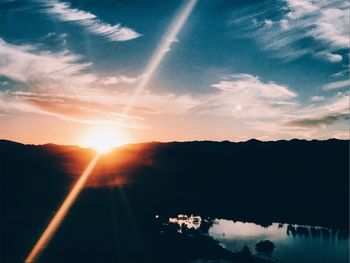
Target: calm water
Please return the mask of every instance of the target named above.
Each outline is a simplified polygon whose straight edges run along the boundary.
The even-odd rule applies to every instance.
[[[269,226],[265,227],[252,223],[236,222],[229,220],[215,219],[213,224],[210,228],[208,234],[216,240],[225,248],[234,252],[241,251],[244,245],[248,246],[251,251],[256,255],[255,246],[256,243],[263,240],[269,240],[274,243],[275,248],[270,256],[277,260],[276,262],[293,263],[297,262],[302,263],[342,263],[349,262],[349,240],[348,235],[342,235],[333,230],[318,227],[291,225],[274,223]],[[194,217],[180,216],[176,218],[170,218],[169,221],[180,224],[184,224],[188,227],[198,229],[203,219],[198,216]]]

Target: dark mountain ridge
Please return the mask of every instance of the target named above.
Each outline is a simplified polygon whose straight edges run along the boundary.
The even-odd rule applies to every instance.
[[[91,187],[122,187],[131,191],[143,191],[153,193],[180,207],[183,201],[187,207],[189,202],[194,203],[199,207],[217,202],[216,207],[226,211],[239,206],[238,203],[243,202],[245,207],[252,207],[252,213],[258,209],[276,210],[273,214],[277,214],[286,207],[297,210],[302,209],[310,210],[320,217],[319,223],[324,224],[347,225],[349,173],[349,141],[332,139],[321,141],[314,140],[310,141],[302,140],[263,142],[254,139],[246,142],[224,142],[203,141],[162,143],[156,142],[124,145],[101,157],[95,168],[87,185]],[[0,165],[2,192],[5,201],[7,194],[12,195],[15,189],[26,195],[29,199],[37,195],[38,201],[44,194],[49,200],[52,195],[54,206],[54,200],[63,198],[75,180],[82,172],[94,154],[94,150],[72,146],[61,146],[52,144],[40,145],[25,145],[0,139]],[[331,212],[338,219],[322,222],[321,217]],[[18,205],[16,209],[25,209],[32,205]]]
[[[226,141],[220,142],[205,141],[160,143],[156,142],[126,145],[101,156],[85,188],[53,241],[53,248],[46,253],[67,263],[67,258],[56,257],[65,249],[74,248],[79,242],[94,249],[97,243],[104,239],[105,246],[110,246],[111,240],[105,238],[114,227],[115,209],[124,226],[133,222],[125,218],[134,218],[136,224],[143,230],[146,221],[156,215],[170,216],[181,213],[198,214],[208,218],[213,217],[255,222],[265,225],[275,222],[316,225],[344,229],[348,230],[349,208],[349,141],[332,139],[324,141],[310,141],[300,140],[265,142],[254,140],[236,143]],[[7,261],[11,261],[14,254],[21,261],[35,241],[48,220],[56,210],[75,181],[95,154],[93,150],[70,146],[62,146],[50,144],[35,146],[0,140],[0,218],[0,244],[6,253],[0,256]],[[103,253],[115,258],[106,252],[99,251],[95,256],[99,259]],[[81,256],[79,249],[70,252]],[[127,238],[131,233],[124,233]]]

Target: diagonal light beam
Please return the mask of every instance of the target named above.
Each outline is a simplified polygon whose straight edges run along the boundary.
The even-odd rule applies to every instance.
[[[198,0],[189,0],[179,12],[179,14],[175,17],[162,40],[150,60],[145,70],[144,76],[137,86],[130,100],[122,112],[122,118],[117,122],[120,122],[127,117],[128,114],[158,68],[165,55],[170,49],[171,45],[175,41],[177,36],[193,9],[197,1]],[[52,238],[67,214],[69,210],[74,203],[84,186],[91,173],[100,157],[100,154],[96,154],[90,162],[87,167],[74,186],[45,230],[25,260],[25,263],[37,262],[39,257]]]
[[[53,236],[57,230],[63,220],[76,199],[96,164],[101,155],[96,154],[90,162],[87,167],[78,180],[66,198],[53,218],[33,248],[28,256],[25,260],[25,262],[36,262],[41,253]]]
[[[198,0],[189,0],[184,6],[179,13],[172,22],[169,27],[161,42],[154,53],[150,60],[150,61],[146,67],[143,77],[137,86],[133,95],[126,106],[122,112],[122,117],[127,117],[127,115],[133,106],[140,95],[147,85],[159,66],[165,55],[169,51],[172,44],[176,40],[177,36],[193,9],[197,1]]]

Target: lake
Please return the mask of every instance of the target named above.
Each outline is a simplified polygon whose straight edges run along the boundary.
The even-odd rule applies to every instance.
[[[213,238],[218,241],[221,246],[233,252],[237,252],[242,250],[244,246],[247,246],[253,254],[274,259],[276,262],[293,263],[297,262],[302,263],[342,263],[349,262],[349,238],[348,233],[343,233],[337,230],[320,227],[305,226],[274,223],[267,226],[263,226],[253,223],[244,222],[221,219],[214,219],[208,233]],[[198,216],[179,215],[178,217],[170,218],[169,222],[175,223],[190,228],[199,229],[201,224],[205,219]],[[263,240],[270,240],[276,246],[271,254],[257,253],[254,245]]]

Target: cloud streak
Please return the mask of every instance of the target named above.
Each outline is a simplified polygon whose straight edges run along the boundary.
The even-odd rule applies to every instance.
[[[191,113],[195,114],[204,115],[230,116],[234,119],[243,121],[247,125],[265,135],[260,139],[267,139],[292,137],[307,138],[324,138],[324,129],[330,129],[327,133],[336,137],[336,134],[343,134],[334,125],[349,120],[349,93],[339,93],[332,97],[313,96],[311,99],[312,104],[306,105],[301,104],[298,100],[298,94],[285,85],[278,84],[273,82],[264,82],[258,77],[247,74],[237,74],[225,78],[221,81],[211,86],[219,91],[207,95],[200,98],[200,103],[195,107],[191,109]]]
[[[346,87],[349,87],[350,85],[350,80],[344,80],[342,81],[338,81],[327,84],[323,86],[323,89],[328,90],[338,89]]]
[[[234,74],[212,85],[215,90],[211,93],[200,98],[201,102],[197,107],[193,108],[191,112],[198,114],[205,114],[223,116],[229,116],[240,119],[251,119],[260,118],[265,119],[278,117],[292,107],[294,107],[293,99],[298,96],[297,94],[284,85],[277,84],[273,82],[265,82],[259,79],[258,77],[247,74]]]
[[[308,118],[304,119],[294,120],[288,123],[287,125],[301,127],[312,127],[327,126],[335,123],[339,121],[348,120],[350,118],[349,114],[344,113],[340,113],[338,114],[328,115],[318,118]]]
[[[135,77],[130,77],[122,75],[123,76],[112,76],[106,77],[106,78],[101,80],[101,82],[102,84],[107,86],[110,85],[114,85],[126,83],[126,84],[133,85],[137,83],[140,79],[143,76]]]
[[[348,93],[338,93],[335,97],[327,98],[314,96],[311,100],[311,105],[303,106],[298,101],[298,94],[287,86],[269,81],[263,81],[259,77],[248,74],[235,74],[228,76],[224,76],[221,81],[212,84],[213,91],[202,95],[186,94],[158,93],[147,90],[141,95],[126,119],[121,113],[133,95],[133,91],[129,88],[121,89],[112,89],[102,83],[103,78],[98,79],[89,86],[85,86],[80,92],[74,93],[63,92],[59,87],[59,82],[56,88],[43,91],[39,86],[33,91],[18,90],[14,91],[6,91],[1,93],[1,114],[33,113],[41,115],[52,116],[67,121],[85,124],[97,124],[118,125],[129,128],[138,129],[148,129],[152,127],[146,121],[148,117],[176,115],[187,116],[196,119],[212,117],[229,118],[233,123],[238,122],[262,134],[259,138],[271,139],[281,137],[320,138],[323,129],[346,120],[349,110]],[[134,85],[136,84],[122,82],[117,85]],[[327,133],[334,134],[341,131],[336,129]],[[117,82],[124,76],[116,76]],[[131,79],[138,79],[131,77],[127,77]]]
[[[152,127],[144,121],[150,116],[161,115],[182,115],[200,119],[204,117],[220,117],[231,118],[232,122],[242,123],[270,138],[289,136],[295,137],[316,138],[321,136],[322,130],[348,120],[349,106],[348,93],[339,93],[331,98],[315,96],[310,99],[310,105],[302,106],[298,100],[298,94],[286,85],[264,80],[258,77],[246,73],[229,75],[224,75],[221,80],[213,84],[210,92],[203,94],[177,94],[144,90],[126,118],[122,113],[135,93],[133,88],[143,79],[145,75],[133,76],[116,75],[108,77],[87,73],[90,67],[90,63],[84,63],[78,55],[66,51],[54,53],[46,51],[40,51],[33,45],[13,45],[0,39],[0,74],[19,84],[14,88],[6,90],[8,85],[3,85],[3,91],[0,95],[0,115],[23,113],[29,113],[50,116],[67,121],[89,125],[99,124],[116,125],[136,129],[148,129]],[[327,134],[345,134],[340,130],[335,129]],[[344,83],[332,83],[332,88],[340,88]]]
[[[315,128],[329,126],[338,122],[344,121],[349,119],[349,93],[339,93],[333,97],[325,99],[319,100],[314,100],[314,102],[318,102],[318,104],[313,104],[306,107],[299,107],[296,111],[292,113],[292,118],[288,121],[286,121],[285,125],[290,126],[300,127],[307,128]]]
[[[38,51],[36,47],[32,45],[15,45],[8,43],[1,39],[0,40],[0,75],[10,78],[14,80],[28,84],[38,83],[39,82],[49,84],[58,81],[73,84],[71,85],[92,83],[96,78],[93,74],[83,73],[81,72],[88,69],[91,64],[89,63],[82,63],[80,56],[65,51],[56,53],[48,52]]]
[[[238,23],[241,27],[245,28],[245,34],[249,37],[253,37],[260,43],[262,48],[268,50],[273,51],[274,56],[291,60],[301,57],[307,54],[326,60],[332,63],[341,62],[343,59],[341,55],[337,54],[340,50],[349,49],[349,30],[350,26],[349,17],[349,2],[336,0],[322,0],[318,1],[300,0],[285,0],[280,4],[276,5],[278,12],[271,12],[265,7],[266,11],[252,9],[248,16],[250,20],[235,18],[234,23]]]
[[[42,2],[45,7],[44,11],[49,14],[56,16],[57,19],[64,22],[73,22],[78,23],[86,28],[89,32],[106,37],[112,41],[125,41],[135,39],[141,36],[141,34],[130,28],[123,26],[120,24],[113,25],[104,22],[97,18],[97,16],[89,12],[72,8],[69,3],[52,0],[53,1],[46,1]]]
[[[216,84],[213,84],[212,87],[216,88],[223,91],[238,93],[245,93],[254,94],[255,97],[270,99],[277,99],[292,98],[297,96],[295,92],[290,91],[287,86],[279,85],[272,82],[265,83],[260,80],[257,76],[253,76],[248,74],[238,74],[230,76],[230,80],[222,81]]]

